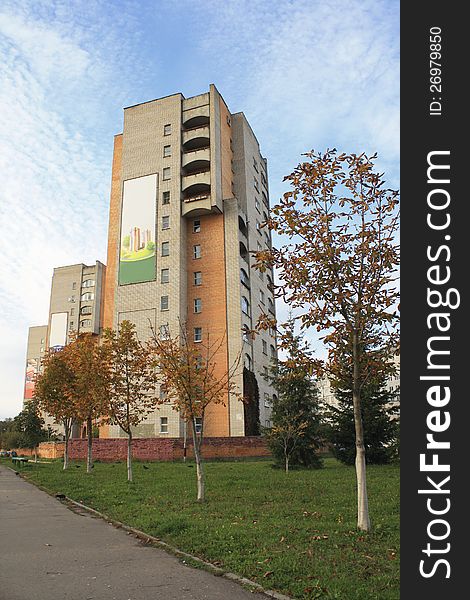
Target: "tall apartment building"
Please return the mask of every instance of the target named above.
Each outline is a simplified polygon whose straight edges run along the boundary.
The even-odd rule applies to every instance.
[[[25,380],[23,402],[23,408],[27,402],[33,398],[35,377],[41,370],[41,362],[46,349],[47,333],[47,325],[29,327],[26,356]]]
[[[123,132],[115,136],[113,161],[106,280],[104,298],[104,326],[116,328],[124,319],[133,322],[142,341],[150,337],[152,328],[159,334],[177,335],[183,322],[195,345],[209,333],[212,340],[224,340],[215,359],[221,374],[241,356],[244,365],[256,374],[260,395],[260,420],[262,425],[269,425],[272,399],[275,391],[263,378],[271,360],[277,356],[275,336],[267,331],[253,338],[245,332],[254,327],[261,310],[275,312],[272,290],[273,273],[260,273],[252,269],[254,258],[250,253],[271,246],[270,232],[261,226],[269,214],[267,164],[260,151],[258,142],[243,113],[231,114],[215,85],[207,92],[187,99],[180,93],[125,108]],[[237,395],[225,398],[225,405],[210,406],[205,418],[205,431],[207,436],[242,436],[246,434],[244,405]],[[163,405],[135,431],[140,436],[181,436],[182,423],[171,405]],[[243,394],[243,374],[241,368],[237,377],[237,389]],[[117,438],[120,434],[118,427],[110,427],[105,434]]]
[[[94,266],[79,264],[60,267],[54,269],[52,279],[48,325],[33,327],[29,328],[26,361],[24,403],[33,398],[34,390],[34,379],[37,373],[41,372],[41,362],[47,349],[65,346],[70,340],[70,335],[72,331],[80,333],[90,332],[98,335],[102,328],[103,304],[102,300],[104,285],[105,266],[97,260]],[[50,416],[44,413],[45,426],[50,427],[59,434],[63,434],[63,427]],[[80,436],[79,427],[75,426],[72,433],[73,437]]]
[[[49,313],[47,347],[52,348],[67,345],[72,330],[78,333],[89,332],[99,334],[101,330],[103,305],[102,298],[105,272],[106,268],[101,262],[96,261],[95,265],[78,264],[60,267],[54,269],[52,281]]]

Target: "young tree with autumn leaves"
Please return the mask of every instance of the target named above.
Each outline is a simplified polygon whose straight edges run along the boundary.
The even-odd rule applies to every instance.
[[[283,246],[256,253],[257,269],[276,268],[282,283],[274,288],[276,296],[284,299],[295,312],[295,317],[303,330],[311,327],[322,333],[329,354],[326,361],[314,360],[299,354],[298,359],[319,376],[336,373],[346,345],[351,348],[350,374],[351,378],[356,448],[357,520],[358,529],[370,530],[366,476],[365,450],[361,412],[361,395],[368,381],[391,368],[390,357],[398,347],[398,327],[397,306],[399,294],[396,285],[399,251],[396,240],[398,228],[398,192],[385,187],[383,175],[375,171],[375,155],[338,154],[334,148],[323,153],[311,151],[305,155],[308,160],[300,164],[285,179],[293,186],[273,209],[267,227],[289,240]],[[276,325],[268,315],[262,315],[258,327],[265,328]],[[280,347],[288,348],[290,341],[280,336]]]
[[[42,362],[43,370],[36,378],[34,397],[39,410],[49,414],[58,422],[63,425],[65,440],[63,470],[68,468],[68,457],[69,441],[73,424],[78,419],[78,407],[76,406],[75,375],[71,366],[68,347],[67,346],[60,350],[49,350],[45,355]]]
[[[87,474],[92,472],[92,454],[93,424],[95,420],[106,416],[105,411],[106,378],[105,359],[103,351],[99,344],[98,336],[91,333],[84,333],[79,335],[73,335],[71,341],[68,345],[66,355],[74,375],[73,398],[73,403],[76,408],[78,420],[86,423],[87,439]]]
[[[142,345],[137,336],[134,325],[128,321],[123,321],[120,325],[118,331],[104,329],[102,344],[100,349],[102,361],[107,421],[118,424],[128,437],[127,458],[127,465],[128,481],[132,482],[133,478],[132,469],[132,428],[138,425],[155,407],[156,400],[154,394],[156,384],[154,366],[147,347]]]
[[[205,339],[197,343],[190,341],[186,326],[181,323],[179,335],[174,337],[169,335],[157,336],[154,330],[150,346],[154,359],[154,365],[158,373],[158,380],[165,390],[167,399],[173,402],[174,409],[178,411],[181,417],[191,429],[197,476],[197,500],[202,503],[205,498],[205,478],[203,465],[202,448],[204,436],[204,420],[207,408],[210,404],[223,404],[230,394],[237,395],[235,378],[240,364],[240,357],[222,373],[217,366],[217,356],[225,341],[225,337],[213,341],[208,331]]]

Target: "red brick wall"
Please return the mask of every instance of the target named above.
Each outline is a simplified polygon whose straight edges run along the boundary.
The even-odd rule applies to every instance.
[[[208,438],[204,440],[202,455],[206,458],[226,458],[270,456],[265,440],[259,437],[238,437],[234,438]],[[183,438],[135,438],[132,444],[134,458],[140,460],[155,460],[168,461],[181,459],[183,455]],[[126,460],[127,454],[127,438],[95,438],[93,442],[93,458],[103,461]],[[87,450],[87,439],[72,439],[69,443],[69,459],[85,459]],[[192,443],[188,438],[188,446],[187,455],[192,457]]]

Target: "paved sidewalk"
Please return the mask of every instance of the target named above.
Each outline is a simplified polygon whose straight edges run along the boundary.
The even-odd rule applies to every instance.
[[[0,465],[0,600],[257,600],[267,600],[264,595],[247,591],[235,583],[202,570],[186,567],[176,558],[159,549],[144,545],[133,536],[110,525],[101,519],[73,512],[56,500]]]

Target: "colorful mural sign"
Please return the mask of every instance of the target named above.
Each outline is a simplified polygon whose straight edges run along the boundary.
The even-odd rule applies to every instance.
[[[156,242],[155,238],[157,185],[157,174],[145,176],[124,181],[122,207],[120,249],[119,278],[119,285],[156,280]]]

